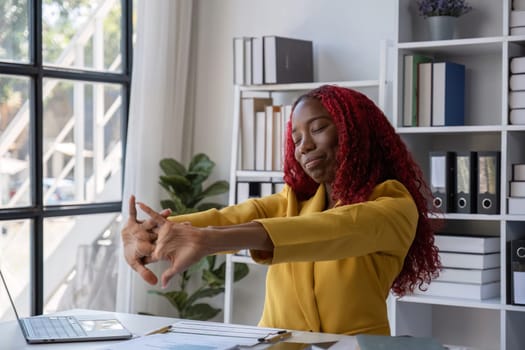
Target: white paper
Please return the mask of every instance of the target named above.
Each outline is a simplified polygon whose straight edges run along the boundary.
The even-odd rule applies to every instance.
[[[195,334],[169,332],[164,334],[157,334],[149,336],[144,336],[127,341],[105,346],[99,349],[102,350],[158,350],[164,349],[169,350],[224,350],[235,349],[240,344],[250,345],[254,342],[248,343],[245,338],[226,337]]]

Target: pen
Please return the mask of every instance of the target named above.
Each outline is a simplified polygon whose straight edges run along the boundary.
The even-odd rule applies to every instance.
[[[165,326],[158,329],[150,332],[144,335],[147,335],[145,336],[156,334],[161,334],[169,332],[169,331],[172,327],[172,325],[167,325],[169,326]]]
[[[271,343],[278,342],[276,341],[281,341],[288,338],[292,336],[292,332],[288,331],[280,331],[275,334],[274,335],[259,339],[260,342]]]

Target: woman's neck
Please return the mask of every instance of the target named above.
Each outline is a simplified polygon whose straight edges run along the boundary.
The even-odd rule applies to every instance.
[[[325,189],[325,209],[329,209],[334,207],[336,203],[333,201],[332,196],[332,188],[331,184],[324,183]]]

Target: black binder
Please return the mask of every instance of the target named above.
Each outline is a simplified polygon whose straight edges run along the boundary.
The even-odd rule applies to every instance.
[[[432,202],[432,206],[433,208],[443,212],[454,212],[454,195],[455,191],[454,174],[454,165],[455,152],[444,152],[430,152],[430,185],[433,197]]]
[[[477,196],[477,212],[480,214],[498,214],[500,210],[500,151],[484,151],[477,153],[478,173]]]
[[[476,201],[477,187],[477,156],[476,152],[457,152],[455,159],[455,212],[460,213],[476,213],[477,209]]]
[[[511,279],[512,283],[511,290],[512,300],[511,298],[513,304],[521,305],[525,305],[525,240],[513,240],[510,245],[511,245],[510,253],[511,257],[511,272],[512,274]]]

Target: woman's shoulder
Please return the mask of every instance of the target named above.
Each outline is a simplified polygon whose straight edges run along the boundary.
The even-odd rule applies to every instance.
[[[410,193],[403,183],[397,180],[393,179],[389,179],[375,186],[369,199],[374,199],[380,197],[388,196],[391,197],[411,197]]]

